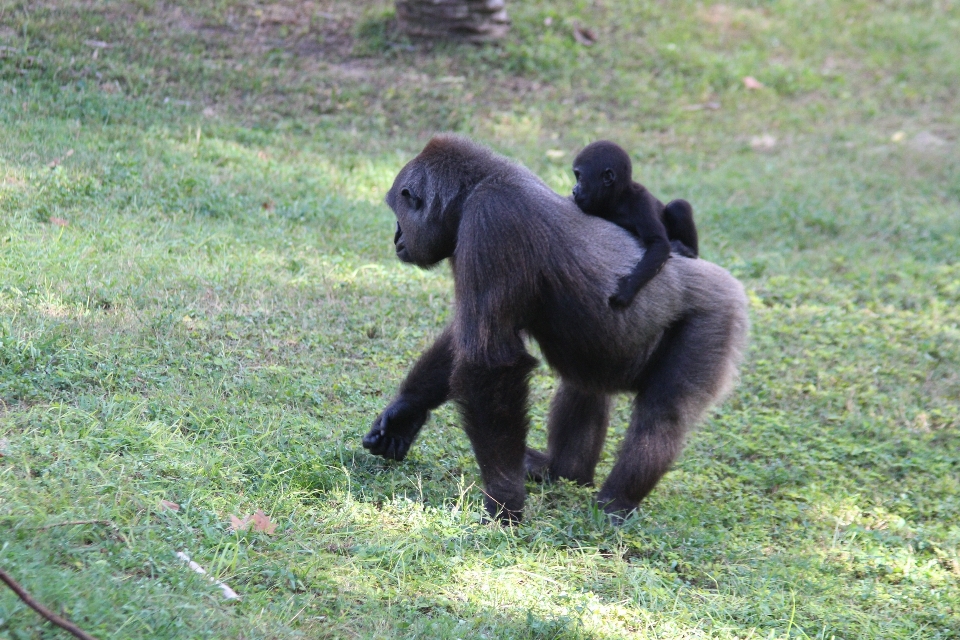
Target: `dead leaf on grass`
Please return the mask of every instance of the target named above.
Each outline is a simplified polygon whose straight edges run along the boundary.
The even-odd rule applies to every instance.
[[[265,533],[268,535],[273,535],[277,525],[270,520],[270,519],[262,510],[258,509],[253,515],[249,515],[242,519],[232,514],[230,516],[230,529],[233,531],[245,531],[251,528],[255,531]]]
[[[51,169],[55,168],[63,162],[74,154],[74,149],[69,149],[64,155],[64,156],[56,158],[49,163],[48,162],[48,167]]]
[[[759,136],[755,136],[750,139],[750,147],[756,151],[769,151],[775,148],[777,142],[777,138],[769,134],[764,134]]]
[[[263,532],[269,535],[273,534],[277,525],[271,521],[269,517],[261,510],[258,509],[253,516],[253,527],[255,531]]]
[[[573,30],[574,39],[580,44],[584,46],[591,46],[597,42],[597,38],[593,30],[583,27],[578,24],[575,24]]]
[[[50,217],[49,222],[54,225],[62,227],[65,227],[69,225],[69,221],[65,219],[57,217]]]
[[[751,76],[747,76],[743,78],[743,83],[745,87],[749,90],[756,90],[761,89],[765,86],[755,78]]]
[[[175,503],[161,498],[160,505],[161,510],[168,510],[176,512],[180,511],[180,504]]]

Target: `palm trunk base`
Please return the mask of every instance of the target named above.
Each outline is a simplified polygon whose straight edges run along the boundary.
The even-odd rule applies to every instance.
[[[506,13],[504,0],[396,0],[396,13],[399,26],[402,32],[411,37],[421,39],[446,39],[473,42],[485,42],[502,38],[509,30],[509,20]]]

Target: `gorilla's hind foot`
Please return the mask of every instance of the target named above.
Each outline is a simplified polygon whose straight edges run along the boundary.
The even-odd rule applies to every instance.
[[[524,460],[524,468],[527,478],[537,482],[549,482],[549,457],[545,453],[528,447],[525,451]]]

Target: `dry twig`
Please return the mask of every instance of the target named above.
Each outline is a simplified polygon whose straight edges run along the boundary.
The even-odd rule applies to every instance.
[[[85,632],[70,621],[57,615],[38,602],[20,585],[8,574],[4,570],[0,569],[0,581],[4,582],[21,600],[45,619],[59,627],[69,632],[76,637],[82,640],[97,640],[92,636]]]
[[[34,529],[40,531],[61,526],[96,524],[108,526],[113,529],[117,536],[126,544],[128,543],[127,539],[122,533],[118,525],[110,520],[98,519],[94,519],[90,520],[82,520],[53,523],[37,527]]]

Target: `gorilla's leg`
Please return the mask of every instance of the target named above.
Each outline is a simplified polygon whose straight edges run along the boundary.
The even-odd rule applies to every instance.
[[[415,438],[429,416],[429,412],[447,400],[450,394],[450,380],[453,367],[453,340],[451,330],[448,326],[431,347],[421,355],[403,382],[396,397],[376,419],[371,429],[361,442],[373,454],[396,460],[403,460]]]
[[[525,462],[528,474],[540,480],[545,471],[550,479],[565,478],[583,485],[589,485],[593,483],[595,469],[603,448],[609,420],[610,399],[607,394],[583,390],[562,379],[552,400],[548,424],[548,449],[546,455],[528,448]]]
[[[682,450],[687,429],[697,421],[713,400],[725,392],[732,378],[738,346],[733,343],[741,336],[734,325],[736,318],[719,313],[704,314],[684,319],[667,331],[644,372],[634,404],[631,421],[613,469],[596,498],[607,512],[624,515],[635,507],[654,487]]]
[[[698,235],[693,217],[693,208],[686,200],[678,199],[667,203],[663,213],[663,221],[669,239],[681,243],[680,249],[673,249],[678,253],[687,257],[695,258],[699,255],[698,240]]]
[[[485,507],[490,515],[507,522],[520,521],[525,497],[524,478],[524,462],[525,444],[528,427],[527,407],[529,374],[536,365],[536,360],[524,352],[515,364],[493,367],[460,363],[455,369],[452,382],[455,397],[462,409],[465,430],[471,441],[484,485]]]

